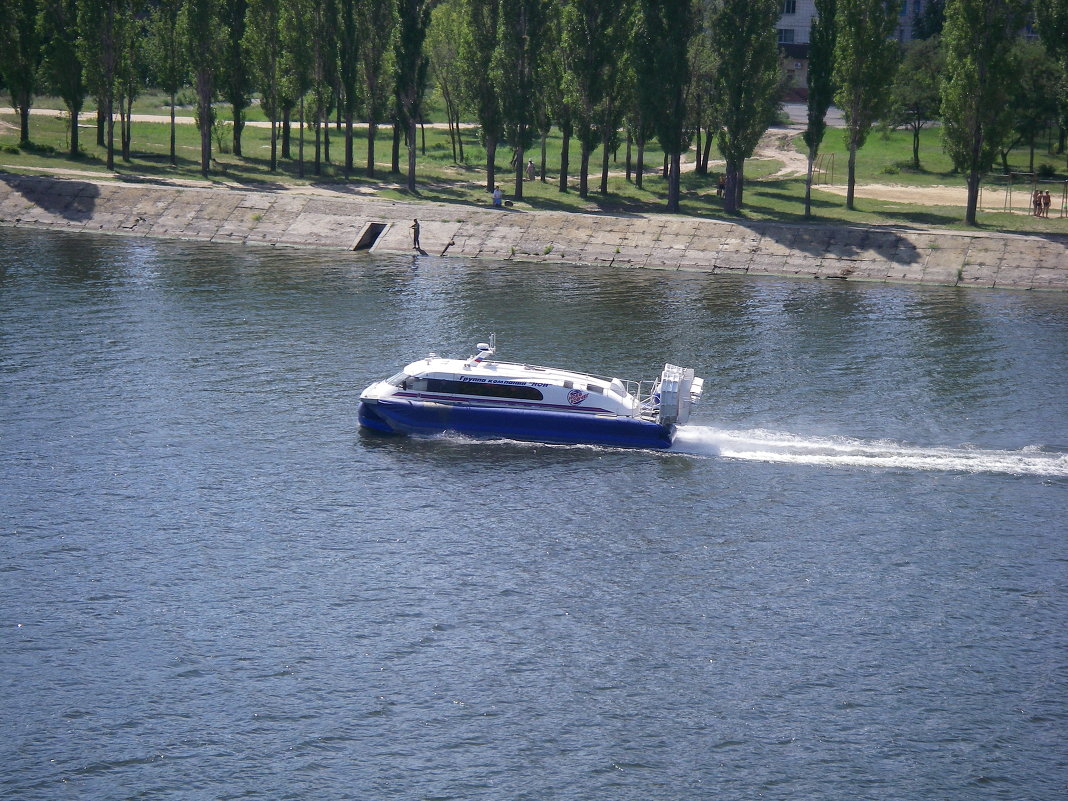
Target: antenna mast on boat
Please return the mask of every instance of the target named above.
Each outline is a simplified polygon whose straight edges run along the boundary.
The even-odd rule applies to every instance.
[[[476,347],[478,353],[470,358],[467,363],[471,365],[480,363],[495,354],[496,346],[495,333],[491,333],[490,339],[490,343],[478,343]]]

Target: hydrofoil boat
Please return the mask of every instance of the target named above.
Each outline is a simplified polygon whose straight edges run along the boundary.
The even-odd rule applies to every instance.
[[[670,448],[678,425],[685,424],[702,395],[703,379],[694,376],[694,370],[666,363],[659,377],[651,381],[622,380],[561,369],[493,360],[496,350],[495,336],[490,342],[477,344],[477,353],[465,360],[441,358],[433,354],[410,364],[391,378],[371,384],[360,396],[358,416],[360,424],[370,430],[391,434],[425,435],[453,432],[480,437],[496,437],[538,442],[644,448]]]

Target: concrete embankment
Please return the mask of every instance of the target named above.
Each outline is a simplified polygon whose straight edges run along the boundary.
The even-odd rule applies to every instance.
[[[0,225],[7,226],[116,233],[135,236],[348,250],[367,248],[384,253],[412,253],[411,224],[417,217],[421,226],[421,246],[426,253],[456,257],[690,271],[1023,289],[1068,290],[1068,235],[1022,235],[839,226],[733,222],[663,215],[603,215],[481,208],[449,204],[394,202],[332,190],[264,190],[32,177],[0,174]]]

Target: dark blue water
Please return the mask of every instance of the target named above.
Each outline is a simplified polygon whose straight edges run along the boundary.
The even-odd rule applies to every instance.
[[[15,799],[628,799],[931,799],[1064,799],[1068,784],[1068,295],[877,286],[246,249],[0,230],[0,797]],[[706,400],[669,454],[441,438],[409,441],[360,434],[355,404],[362,387],[429,351],[463,356],[494,331],[502,358],[650,379],[668,359],[706,376]]]

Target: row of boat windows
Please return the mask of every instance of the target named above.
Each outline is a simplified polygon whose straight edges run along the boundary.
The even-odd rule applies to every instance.
[[[502,398],[520,400],[532,400],[539,401],[543,399],[543,394],[537,388],[528,386],[461,381],[431,378],[417,378],[400,373],[387,380],[392,386],[411,391]]]

